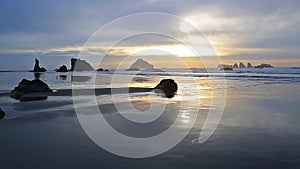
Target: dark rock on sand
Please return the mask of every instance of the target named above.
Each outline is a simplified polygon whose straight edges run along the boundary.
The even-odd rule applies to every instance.
[[[74,71],[93,71],[94,69],[87,61],[79,59],[73,58],[71,60],[71,69],[69,70]]]
[[[269,64],[262,63],[262,64],[255,66],[255,68],[273,68],[273,66]]]
[[[52,91],[48,86],[47,84],[40,80],[36,79],[31,81],[29,80],[23,79],[19,84],[18,86],[14,88],[14,90],[10,93],[10,97],[15,99],[17,100],[24,101],[43,100],[47,99],[47,95],[45,93],[49,92],[53,92]],[[30,94],[35,94],[35,96],[31,95],[30,97]],[[27,95],[29,96],[24,96]]]
[[[107,69],[103,70],[106,71],[110,71]]]
[[[58,67],[60,68],[55,71],[57,72],[68,72],[67,66],[63,65],[60,67]]]
[[[0,108],[0,119],[1,119],[5,116],[5,112],[1,110],[3,109]]]
[[[44,67],[40,67],[39,64],[39,60],[37,59],[35,59],[35,62],[34,69],[29,72],[46,72],[47,71]]]
[[[154,88],[154,91],[157,93],[164,93],[167,98],[172,98],[174,96],[178,89],[178,86],[176,82],[172,79],[165,79],[161,80],[159,84]]]

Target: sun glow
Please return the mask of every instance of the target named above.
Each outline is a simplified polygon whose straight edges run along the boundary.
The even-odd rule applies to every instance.
[[[129,56],[137,56],[137,55],[141,56],[162,55],[174,55],[180,57],[190,57],[205,56],[209,56],[216,55],[216,53],[213,48],[208,45],[203,45],[203,43],[201,47],[201,45],[168,45],[148,46],[141,46],[131,47],[133,46],[121,47],[115,48],[112,54],[116,55],[121,54],[125,54]]]

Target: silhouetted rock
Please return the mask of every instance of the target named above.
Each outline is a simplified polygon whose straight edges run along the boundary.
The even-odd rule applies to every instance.
[[[74,71],[92,71],[94,70],[92,66],[87,62],[84,60],[73,58],[71,60],[71,69],[69,70]]]
[[[248,63],[247,66],[247,68],[253,68],[252,64],[250,63]]]
[[[174,80],[172,79],[164,79],[162,80],[161,80],[159,84],[154,88],[154,91],[157,93],[164,93],[167,98],[170,98],[174,96],[177,91],[178,87],[178,86]]]
[[[273,66],[269,64],[262,63],[262,64],[255,66],[255,68],[273,68]]]
[[[236,63],[234,63],[233,68],[238,68],[238,64]]]
[[[154,67],[155,66],[142,59],[139,59],[137,60],[133,63],[129,69],[126,70],[130,71],[134,71],[148,69],[153,69]]]
[[[43,66],[42,69],[39,65],[39,60],[37,59],[35,59],[35,62],[34,69],[29,72],[46,72],[47,71]]]
[[[45,93],[49,92],[53,92],[52,91],[48,86],[47,84],[40,80],[36,79],[31,81],[29,80],[23,79],[19,84],[18,86],[14,88],[14,90],[10,93],[10,97],[16,99],[16,100],[25,101],[39,100],[43,100],[47,99],[47,95]],[[28,95],[26,96],[23,95]],[[33,95],[30,95],[31,94]]]
[[[1,119],[5,116],[5,112],[1,110],[3,109],[0,108],[0,119]]]
[[[60,67],[58,67],[60,68],[55,71],[57,72],[68,72],[67,66],[63,65]]]
[[[232,66],[230,65],[220,64],[219,66],[218,64],[218,69],[221,70],[233,70]]]
[[[96,70],[98,71],[110,71],[108,69],[100,68],[98,69]]]
[[[246,66],[241,62],[240,61],[239,68],[246,68]]]

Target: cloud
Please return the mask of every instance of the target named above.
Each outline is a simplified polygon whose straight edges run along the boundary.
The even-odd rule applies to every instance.
[[[285,1],[279,0],[253,1],[227,0],[228,1],[208,0],[193,0],[189,1],[173,0],[165,0],[159,1],[155,0],[127,1],[100,1],[96,0],[76,1],[67,0],[65,1],[45,1],[30,0],[26,1],[6,0],[0,0],[0,48],[1,58],[5,54],[15,56],[11,59],[18,59],[21,57],[34,57],[30,55],[39,55],[56,57],[61,56],[71,57],[77,55],[80,49],[91,35],[97,30],[113,20],[126,15],[141,12],[163,12],[173,14],[181,17],[189,21],[205,34],[219,53],[229,58],[242,56],[251,57],[248,59],[270,59],[299,58],[299,52],[300,40],[299,36],[300,32],[300,1],[296,0]],[[148,22],[148,20],[140,20],[138,25],[129,22],[126,26],[115,30],[111,30],[110,33],[100,38],[99,48],[90,51],[93,55],[101,54],[106,50],[102,47],[107,43],[112,42],[120,35],[124,34],[123,30],[134,31],[138,29],[152,27],[159,30],[173,34],[185,40],[196,41],[201,35],[182,27],[181,23],[173,22]],[[145,37],[132,39],[122,44],[123,48],[129,46],[134,46],[141,47],[155,45],[159,44],[164,45],[176,45],[174,41],[163,38],[158,39],[152,38],[145,42]],[[114,55],[118,55],[122,54],[122,50],[118,50]],[[0,64],[2,68],[6,64]]]

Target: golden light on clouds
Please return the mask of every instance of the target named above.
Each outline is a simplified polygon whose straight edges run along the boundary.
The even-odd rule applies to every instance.
[[[208,56],[214,56],[217,54],[216,53],[213,48],[212,48],[208,45],[202,45],[204,46],[196,45],[192,45],[188,46],[182,45],[160,45],[156,46],[154,45],[152,46],[127,46],[117,47],[110,51],[109,54],[114,55],[123,55],[132,56],[137,55],[141,56],[162,55],[172,55],[180,57],[189,57]]]

